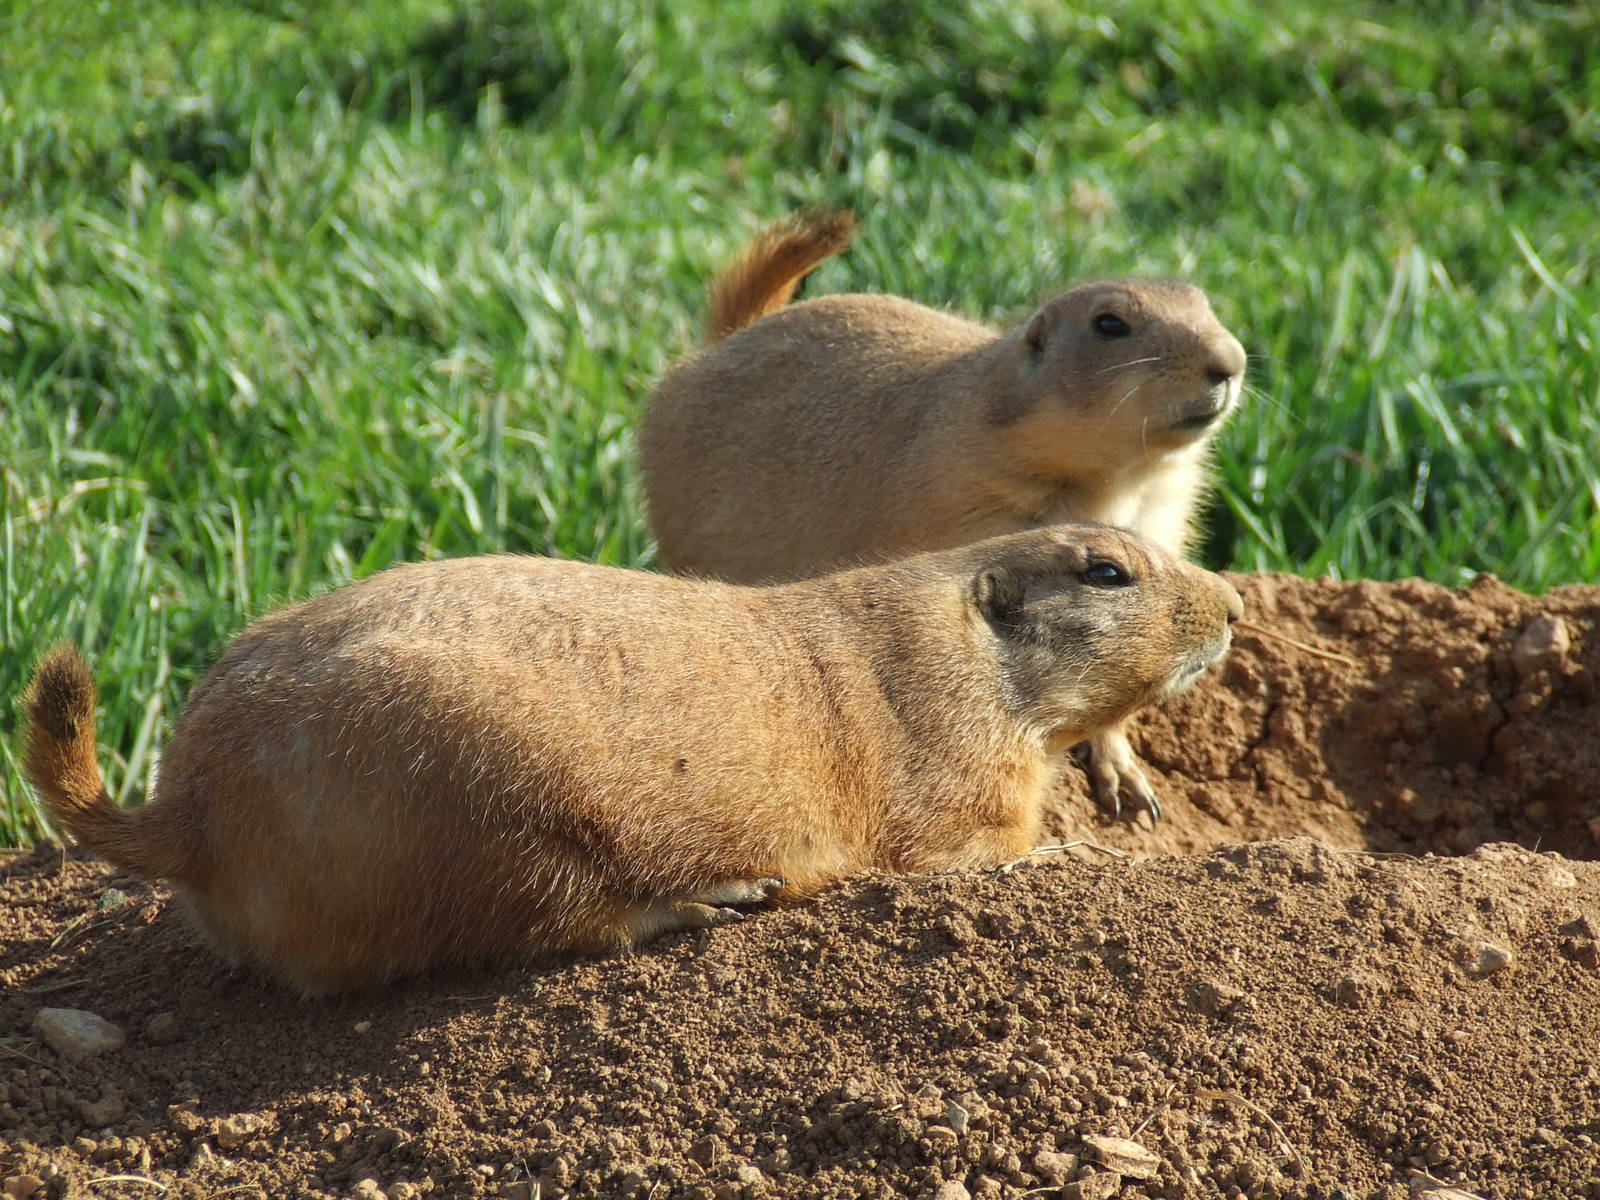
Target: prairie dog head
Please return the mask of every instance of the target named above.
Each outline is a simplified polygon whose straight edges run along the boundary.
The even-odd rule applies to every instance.
[[[1025,324],[1015,342],[1017,388],[1001,423],[1014,422],[1038,455],[1073,474],[1094,476],[1108,463],[1127,462],[1180,449],[1211,438],[1239,399],[1246,362],[1241,344],[1215,317],[1205,293],[1189,284],[1164,281],[1124,280],[1087,283],[1047,301]]]
[[[1226,653],[1231,641],[1230,625],[1242,615],[1242,601],[1232,586],[1220,576],[1182,560],[1131,531],[1095,524],[1069,523],[975,545],[969,597],[971,619],[979,637],[992,639],[1008,703],[1022,720],[1054,744],[1079,741],[1153,700],[1177,694]]]

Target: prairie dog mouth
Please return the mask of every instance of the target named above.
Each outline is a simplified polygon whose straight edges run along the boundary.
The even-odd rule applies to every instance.
[[[1174,431],[1196,433],[1207,429],[1219,422],[1231,412],[1238,393],[1230,382],[1212,387],[1199,399],[1178,414],[1171,427]]]
[[[1224,403],[1214,407],[1197,407],[1180,416],[1172,425],[1173,430],[1179,432],[1199,432],[1205,430],[1218,421],[1228,412],[1230,405]]]
[[[1218,640],[1186,656],[1170,674],[1160,690],[1161,699],[1169,699],[1181,693],[1194,683],[1212,666],[1225,656],[1231,645],[1231,633],[1225,630]]]

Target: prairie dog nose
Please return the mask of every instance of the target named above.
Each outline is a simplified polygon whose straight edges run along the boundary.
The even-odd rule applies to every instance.
[[[1225,595],[1225,600],[1227,611],[1227,618],[1230,625],[1243,617],[1243,607],[1242,598],[1234,586],[1221,576],[1217,576]]]
[[[1207,368],[1207,380],[1213,384],[1224,384],[1244,374],[1247,359],[1242,346],[1236,338],[1224,331],[1212,344],[1210,358]]]

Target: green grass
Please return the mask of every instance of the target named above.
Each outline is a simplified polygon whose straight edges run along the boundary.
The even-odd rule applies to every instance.
[[[1382,578],[1419,574],[1452,584],[1488,569],[1529,590],[1600,575],[1600,7],[1506,2],[1349,3],[1334,17],[1298,4],[863,0],[852,4],[595,3],[318,5],[308,0],[108,0],[98,5],[12,0],[0,67],[0,844],[45,832],[15,769],[15,697],[39,651],[63,636],[86,647],[103,687],[102,739],[113,789],[137,796],[185,688],[250,616],[401,560],[509,549],[649,566],[653,554],[633,483],[631,429],[652,382],[693,340],[707,273],[761,222],[813,201],[852,204],[865,220],[860,243],[817,275],[814,290],[890,290],[1002,322],[1076,278],[1112,274],[1182,275],[1202,284],[1253,355],[1253,398],[1225,435],[1205,557],[1215,565]]]

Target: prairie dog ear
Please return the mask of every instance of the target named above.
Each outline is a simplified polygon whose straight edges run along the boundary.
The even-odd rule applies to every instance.
[[[1054,323],[1054,316],[1050,310],[1050,306],[1046,305],[1037,310],[1027,324],[1024,334],[1024,343],[1031,353],[1037,355],[1043,352],[1051,327]]]
[[[1024,580],[1014,571],[1004,568],[987,568],[977,573],[972,584],[973,601],[980,615],[991,624],[1011,626],[1018,623],[1021,617],[1025,590]]]

